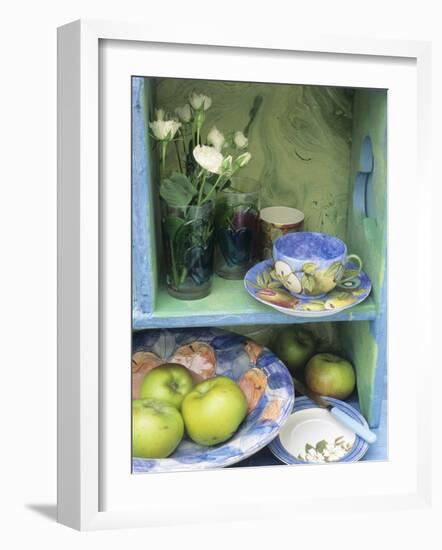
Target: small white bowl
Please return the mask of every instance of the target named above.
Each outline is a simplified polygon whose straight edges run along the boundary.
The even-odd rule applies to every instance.
[[[284,463],[289,464],[329,463],[334,462],[353,462],[361,459],[368,449],[367,443],[332,416],[328,410],[317,406],[314,402],[304,396],[296,399],[293,412],[281,429],[278,435],[269,446],[273,454]],[[342,401],[330,398],[324,398],[331,403],[337,406],[363,425],[368,425],[362,415],[354,408]]]

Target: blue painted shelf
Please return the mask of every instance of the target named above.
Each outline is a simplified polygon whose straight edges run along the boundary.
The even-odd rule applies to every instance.
[[[165,288],[160,288],[156,298],[156,302],[151,313],[134,310],[133,319],[133,326],[135,330],[151,328],[162,328],[204,326],[262,324],[280,324],[339,321],[368,321],[376,318],[376,307],[372,297],[368,297],[365,301],[358,305],[333,315],[321,318],[292,317],[275,311],[269,307],[255,300],[245,291],[243,281],[231,281],[214,276],[212,293],[204,299],[192,301],[184,301],[173,298],[167,292]]]

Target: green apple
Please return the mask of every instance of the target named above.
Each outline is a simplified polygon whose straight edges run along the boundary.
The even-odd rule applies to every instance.
[[[184,398],[193,387],[194,383],[191,375],[188,369],[181,365],[173,363],[168,363],[153,369],[146,374],[141,385],[140,392],[140,399],[148,398],[160,400],[174,406],[179,409]]]
[[[356,380],[354,368],[350,362],[343,358],[331,353],[321,353],[312,357],[307,364],[305,370],[305,382],[310,390],[321,395],[333,397],[339,399],[345,399],[354,391]]]
[[[273,351],[287,367],[294,376],[302,369],[313,354],[315,350],[315,337],[311,332],[303,328],[290,326],[283,329],[278,335],[273,346]]]
[[[140,399],[132,401],[132,453],[134,457],[145,458],[164,458],[170,455],[177,448],[184,434],[184,424],[180,413],[177,408],[164,402],[152,399]]]
[[[245,395],[239,386],[230,377],[218,376],[206,380],[198,384],[194,388],[184,399],[182,406],[182,413],[187,433],[192,440],[201,445],[211,446],[226,441],[234,434],[247,414],[247,403]]]

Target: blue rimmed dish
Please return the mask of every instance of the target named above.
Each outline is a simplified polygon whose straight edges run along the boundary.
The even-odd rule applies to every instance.
[[[361,303],[368,297],[371,291],[371,282],[367,274],[363,271],[351,281],[347,281],[337,285],[331,292],[319,298],[315,296],[307,296],[297,297],[288,292],[275,276],[273,259],[269,259],[258,263],[251,268],[245,276],[244,281],[245,288],[250,295],[258,301],[275,309],[280,312],[291,316],[309,318],[321,318],[330,316]],[[355,267],[351,262],[345,265],[345,270],[351,271]]]
[[[296,399],[292,413],[281,429],[278,435],[269,445],[271,452],[280,460],[286,464],[319,464],[341,462],[348,463],[360,460],[368,450],[368,443],[344,426],[330,414],[328,410],[320,407],[307,397],[301,397]],[[352,418],[368,428],[365,418],[353,407],[343,401],[328,397],[323,398],[343,411]]]
[[[144,360],[156,365],[168,362],[177,362],[189,367],[198,376],[210,377],[216,375],[227,376],[238,382],[254,372],[258,372],[265,380],[262,391],[255,404],[232,438],[224,443],[208,447],[199,445],[185,437],[171,456],[163,459],[132,458],[132,473],[196,470],[225,467],[236,463],[252,455],[267,445],[277,434],[293,410],[294,398],[293,381],[285,365],[269,350],[245,336],[215,328],[181,329],[147,330],[134,333],[133,338],[132,374],[133,390],[140,363]]]

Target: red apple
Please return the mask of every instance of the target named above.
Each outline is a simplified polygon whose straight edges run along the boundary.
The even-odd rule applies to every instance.
[[[309,389],[316,393],[324,396],[328,396],[343,400],[347,398],[354,390],[356,382],[356,376],[352,364],[343,358],[331,353],[321,353],[312,357],[307,364],[305,370],[305,382]]]

